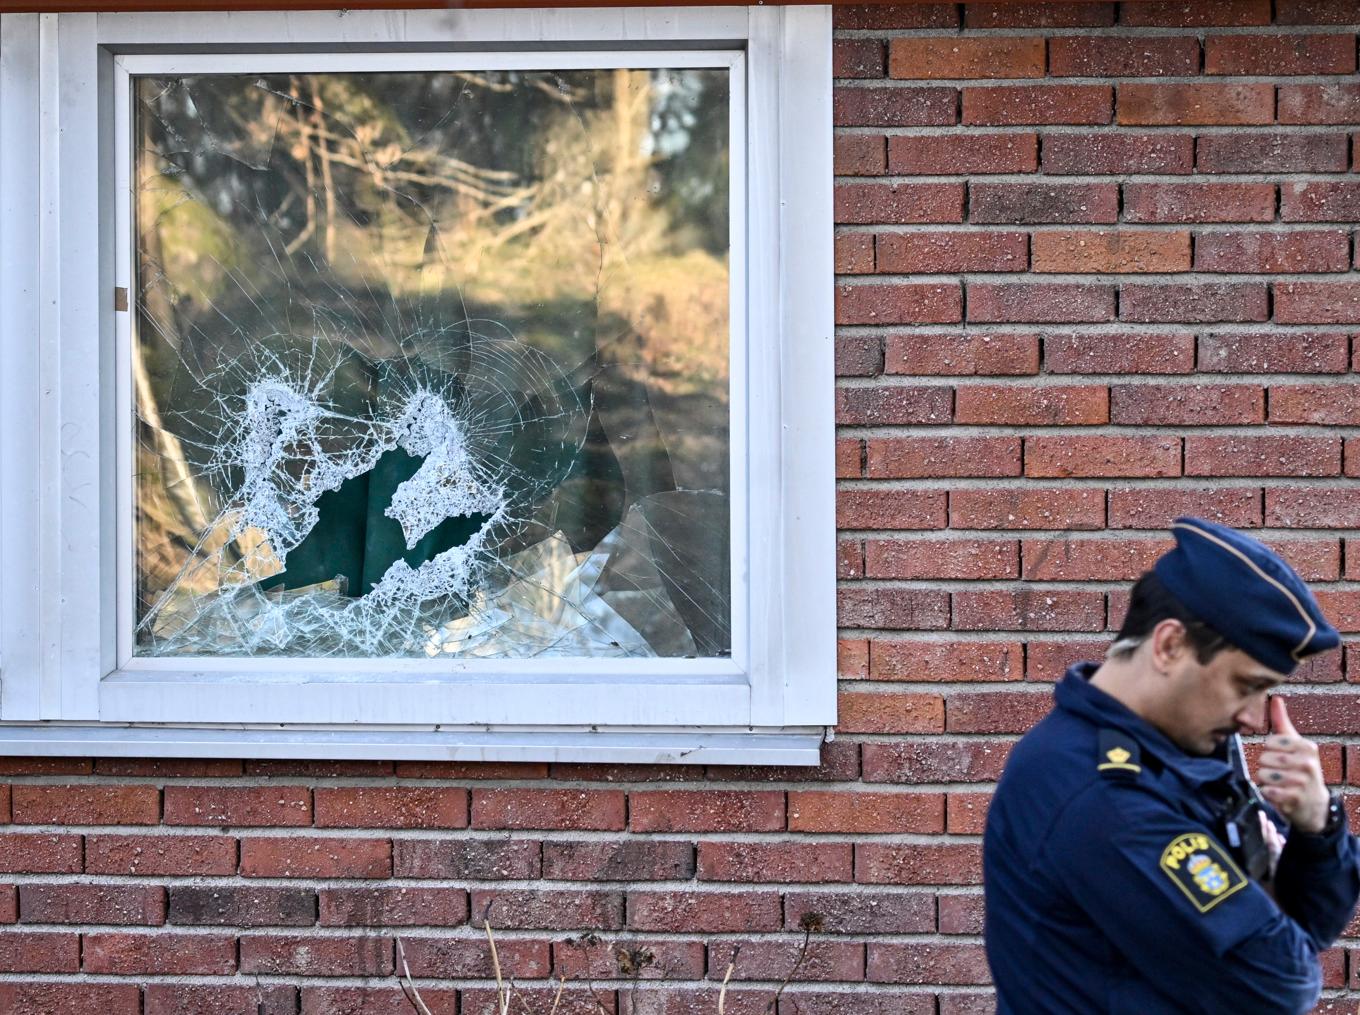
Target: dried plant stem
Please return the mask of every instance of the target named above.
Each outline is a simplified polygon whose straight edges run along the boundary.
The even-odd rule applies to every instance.
[[[777,987],[774,996],[767,1005],[766,1011],[772,1013],[777,1012],[779,999],[784,991],[803,964],[809,952],[810,942],[812,931],[809,929],[804,932],[803,940],[795,963]]]
[[[493,969],[497,985],[497,1004],[499,1015],[508,1015],[509,1011],[510,995],[509,989],[505,986],[489,916],[489,905],[488,912],[484,915],[483,919],[493,965]]]
[[[735,953],[728,963],[722,983],[718,1000],[718,1015],[725,1015],[725,1008],[726,996],[729,983],[734,971],[735,961]]]
[[[402,971],[402,990],[407,999],[420,1015],[434,1015],[422,999],[413,982],[409,966],[404,954],[404,949],[400,938],[396,938],[396,956]]]

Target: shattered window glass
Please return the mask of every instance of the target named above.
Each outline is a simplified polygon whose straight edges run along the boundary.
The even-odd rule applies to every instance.
[[[135,318],[132,349],[134,650],[139,655],[354,657],[717,657],[731,654],[729,462],[729,72],[725,67],[565,71],[375,72],[134,77]]]

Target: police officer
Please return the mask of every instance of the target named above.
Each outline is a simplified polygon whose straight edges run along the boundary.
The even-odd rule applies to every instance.
[[[1103,662],[1072,666],[1055,689],[1056,708],[1014,747],[989,811],[984,844],[987,952],[997,989],[999,1012],[1152,1015],[1163,1013],[1303,1013],[1315,1004],[1320,992],[1319,956],[1343,931],[1360,896],[1360,855],[1339,800],[1325,787],[1316,746],[1295,731],[1280,698],[1269,701],[1270,736],[1259,759],[1257,789],[1230,757],[1238,733],[1265,729],[1268,694],[1305,658],[1340,644],[1305,584],[1276,554],[1254,539],[1203,519],[1181,518],[1172,527],[1176,543],[1134,586],[1126,620]]]

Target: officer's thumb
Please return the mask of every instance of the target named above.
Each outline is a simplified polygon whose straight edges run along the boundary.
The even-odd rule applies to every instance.
[[[1270,701],[1270,716],[1272,732],[1278,735],[1289,736],[1298,736],[1297,731],[1290,720],[1284,699],[1278,696],[1273,696]]]

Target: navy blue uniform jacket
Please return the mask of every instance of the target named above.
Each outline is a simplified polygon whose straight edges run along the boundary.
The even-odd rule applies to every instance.
[[[1320,990],[1319,952],[1331,945],[1349,920],[1360,892],[1357,841],[1343,829],[1325,837],[1290,833],[1275,877],[1276,902],[1234,863],[1224,843],[1219,809],[1232,768],[1223,759],[1187,755],[1147,722],[1089,683],[1095,664],[1085,663],[1070,669],[1055,690],[1056,708],[1019,742],[1011,755],[989,811],[984,844],[987,953],[997,987],[999,1013],[1114,1013],[1122,1015],[1173,1013],[1303,1013],[1314,1005]]]

